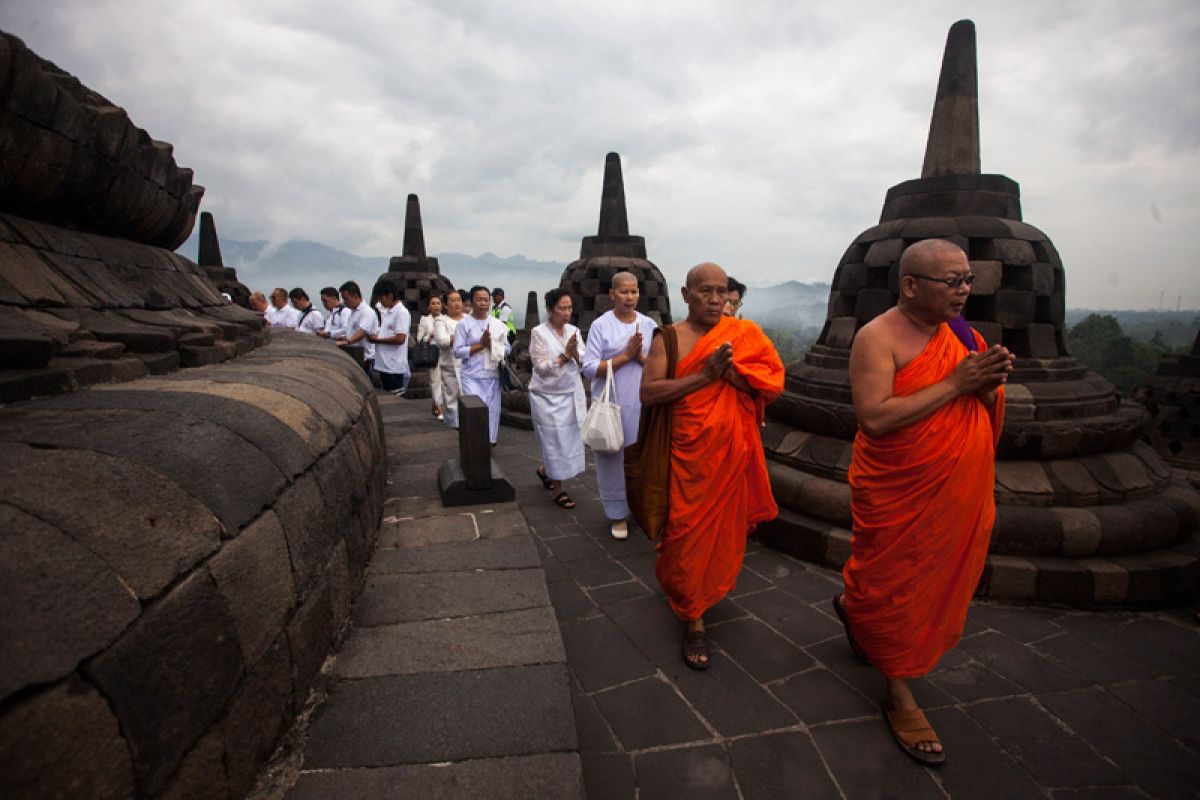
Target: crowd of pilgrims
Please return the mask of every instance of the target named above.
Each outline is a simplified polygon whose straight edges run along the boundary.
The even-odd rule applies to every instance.
[[[569,292],[559,287],[544,293],[547,321],[531,330],[529,352],[532,368],[528,388],[532,420],[542,459],[537,475],[559,506],[568,510],[576,505],[561,485],[586,469],[582,431],[587,405],[583,381],[590,381],[591,397],[600,397],[610,380],[612,401],[620,407],[626,447],[636,442],[641,408],[640,389],[642,370],[657,323],[637,310],[640,293],[635,275],[621,272],[614,276],[609,294],[614,306],[594,321],[587,336],[570,323],[575,306]],[[511,354],[515,331],[513,311],[501,289],[475,286],[468,290],[452,290],[428,300],[428,314],[420,317],[412,343],[436,344],[438,359],[429,370],[433,416],[457,429],[459,395],[477,395],[489,409],[489,439],[494,446],[498,438],[501,401],[500,367]],[[339,347],[361,346],[365,369],[378,375],[381,388],[398,396],[406,395],[411,375],[409,352],[412,316],[395,284],[383,279],[374,287],[375,305],[365,302],[360,287],[353,281],[319,291],[324,313],[316,309],[304,289],[273,289],[269,300],[260,292],[252,293],[249,304],[273,327],[285,327],[330,340]],[[623,451],[610,454],[594,452],[596,479],[604,510],[615,538],[627,538],[630,510],[626,500]],[[738,316],[747,287],[730,277],[726,316]]]

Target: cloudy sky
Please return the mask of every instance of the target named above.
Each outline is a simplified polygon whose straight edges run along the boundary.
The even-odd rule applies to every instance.
[[[0,26],[120,105],[154,137],[174,143],[178,163],[194,168],[223,236],[244,240],[305,238],[369,257],[399,253],[406,193],[420,194],[429,249],[566,261],[577,257],[580,237],[595,232],[604,153],[622,153],[632,233],[646,236],[650,256],[673,283],[695,262],[715,259],[751,285],[827,279],[855,235],[876,223],[887,187],[919,175],[946,31],[957,18],[972,17],[978,28],[983,171],[1007,175],[1021,183],[1025,218],[1054,238],[1067,268],[1068,304],[1077,307],[1200,307],[1200,5],[1191,0],[1010,0],[1006,2],[741,2],[398,0],[179,0],[0,0]]]

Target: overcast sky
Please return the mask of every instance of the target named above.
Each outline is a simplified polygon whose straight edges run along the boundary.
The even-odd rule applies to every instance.
[[[1064,258],[1071,307],[1150,307],[1200,304],[1200,3],[1096,0],[1016,2],[656,2],[652,0],[455,2],[256,0],[77,0],[0,0],[0,26],[119,105],[154,137],[174,143],[177,162],[194,169],[222,236],[238,239],[311,239],[367,257],[400,253],[405,195],[420,194],[429,251],[490,252],[567,262],[577,257],[580,237],[596,233],[604,154],[613,149],[623,157],[631,231],[646,237],[649,255],[674,284],[693,263],[714,259],[751,285],[828,279],[856,234],[877,223],[886,188],[919,175],[946,31],[957,18],[974,18],[978,31],[983,172],[1005,174],[1021,183],[1025,220],[1049,233]]]

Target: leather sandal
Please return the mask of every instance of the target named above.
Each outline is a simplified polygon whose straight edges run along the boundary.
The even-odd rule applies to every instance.
[[[554,502],[562,508],[567,509],[572,509],[576,507],[576,503],[569,496],[566,491],[563,491],[554,496]]]
[[[543,487],[547,490],[552,490],[554,481],[552,481],[544,471],[542,467],[539,466],[536,471],[537,476],[541,480]]]
[[[711,662],[711,658],[707,644],[705,631],[693,631],[689,630],[684,633],[682,644],[682,652],[684,663],[690,668],[701,671],[708,669]]]
[[[911,758],[925,766],[932,767],[942,766],[946,760],[945,752],[929,752],[918,749],[917,745],[923,743],[941,743],[921,709],[901,710],[892,709],[888,701],[884,700],[881,705],[881,709],[894,739],[904,752]]]

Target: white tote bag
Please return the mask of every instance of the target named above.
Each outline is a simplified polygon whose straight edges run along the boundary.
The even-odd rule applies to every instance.
[[[583,443],[598,453],[613,454],[623,451],[624,439],[620,406],[612,402],[612,388],[615,376],[612,361],[607,362],[607,369],[604,387],[600,398],[594,398],[585,418],[582,428]]]

